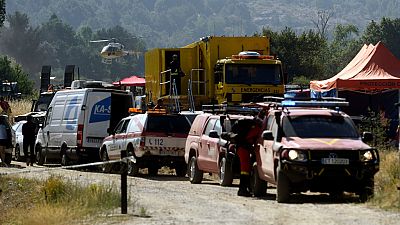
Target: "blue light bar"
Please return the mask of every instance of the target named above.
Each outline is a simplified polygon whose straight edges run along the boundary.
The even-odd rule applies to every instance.
[[[284,107],[342,107],[347,106],[350,104],[348,102],[342,101],[295,101],[285,100],[281,102],[281,106]]]

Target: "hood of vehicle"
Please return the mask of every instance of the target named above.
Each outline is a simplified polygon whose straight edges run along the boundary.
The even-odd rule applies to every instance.
[[[290,137],[286,137],[282,139],[282,144],[287,148],[303,149],[314,150],[355,150],[370,149],[370,146],[362,142],[361,139],[334,138],[308,138]]]

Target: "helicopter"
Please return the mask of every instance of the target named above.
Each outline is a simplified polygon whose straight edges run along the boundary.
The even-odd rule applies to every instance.
[[[103,47],[100,53],[100,55],[102,58],[102,62],[107,64],[111,64],[114,59],[116,60],[121,57],[135,54],[138,57],[139,52],[124,50],[124,45],[120,43],[117,42],[115,38],[110,38],[112,39],[96,40],[90,41],[90,43],[95,43],[110,42],[105,46]]]

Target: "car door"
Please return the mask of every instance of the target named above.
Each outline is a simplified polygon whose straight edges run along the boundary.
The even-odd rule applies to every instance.
[[[43,148],[47,148],[48,147],[49,133],[49,129],[50,123],[52,116],[53,112],[53,108],[51,107],[49,107],[47,112],[45,120],[43,124],[42,128],[40,128],[38,134],[37,141],[41,143]]]
[[[278,132],[278,126],[276,122],[275,117],[274,115],[270,115],[267,121],[266,130],[271,130],[274,137],[274,140],[265,140],[261,141],[263,142],[262,146],[259,146],[259,155],[260,153],[259,161],[256,163],[261,163],[262,172],[270,182],[274,179],[274,152],[272,148],[273,145],[276,139]]]
[[[112,143],[110,144],[110,148],[108,153],[109,157],[111,160],[120,158],[120,151],[125,148],[125,144],[127,136],[127,128],[130,121],[130,119],[125,119],[120,121],[114,131],[115,132],[113,136]]]
[[[213,159],[216,157],[217,151],[215,143],[219,140],[215,141],[216,138],[213,138],[209,137],[210,132],[212,129],[213,131],[218,118],[210,118],[207,122],[204,130],[201,136],[198,163],[199,168],[205,171],[210,172],[216,170],[217,166],[216,163]]]

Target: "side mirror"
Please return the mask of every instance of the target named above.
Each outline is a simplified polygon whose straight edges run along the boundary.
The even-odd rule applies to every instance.
[[[107,133],[110,135],[114,135],[115,133],[113,129],[109,128],[107,128]]]
[[[218,138],[221,136],[219,136],[217,131],[215,130],[211,130],[209,134],[209,137],[214,138]]]
[[[373,136],[371,132],[363,132],[362,137],[362,141],[365,142],[369,142],[373,140]]]
[[[267,130],[263,132],[262,135],[263,140],[273,140],[274,138],[272,132],[273,131]]]

